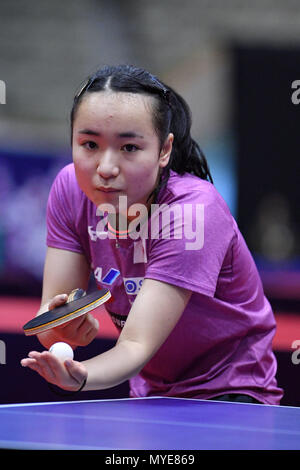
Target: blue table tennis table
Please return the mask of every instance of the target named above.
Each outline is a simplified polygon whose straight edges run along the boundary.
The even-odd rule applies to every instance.
[[[124,450],[128,449],[143,450],[173,450],[177,449],[192,450],[225,450],[275,450],[288,449],[295,450],[300,449],[300,408],[279,406],[186,399],[154,397],[156,398],[77,401],[5,405],[0,405],[0,449],[68,450]]]

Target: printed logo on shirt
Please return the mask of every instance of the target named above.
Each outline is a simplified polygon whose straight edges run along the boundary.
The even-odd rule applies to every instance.
[[[117,278],[120,274],[120,273],[121,272],[116,269],[112,268],[106,273],[104,277],[102,277],[102,267],[97,267],[94,271],[94,275],[97,281],[107,285],[112,285]]]
[[[106,274],[102,277],[103,271],[103,267],[97,267],[94,271],[94,276],[96,280],[100,283],[105,285],[112,286],[115,281],[120,275],[120,271],[114,268],[110,268]],[[133,277],[131,278],[123,278],[123,281],[126,293],[129,296],[136,296],[140,290],[144,279],[143,277]],[[129,299],[129,300],[132,305],[134,298],[133,300]]]
[[[140,277],[136,277],[132,278],[123,278],[125,289],[127,294],[130,295],[137,295],[140,290],[141,289],[144,278]]]
[[[116,314],[112,312],[108,312],[113,322],[117,327],[122,329],[124,326],[126,322],[127,318],[127,316],[121,315]]]

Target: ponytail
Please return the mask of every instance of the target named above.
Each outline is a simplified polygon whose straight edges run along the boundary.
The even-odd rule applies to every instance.
[[[184,99],[170,87],[165,87],[164,100],[160,102],[160,108],[165,108],[167,104],[169,109],[168,113],[161,113],[169,116],[168,126],[165,125],[164,137],[161,141],[162,145],[170,131],[174,136],[174,140],[168,165],[164,169],[160,177],[159,182],[149,198],[153,197],[155,202],[161,189],[167,184],[170,174],[170,169],[179,174],[189,173],[212,183],[213,181],[206,158],[197,142],[191,136],[191,132],[192,118],[190,108]],[[158,118],[159,113],[156,112]],[[164,129],[163,125],[160,129]]]
[[[190,108],[182,97],[169,87],[169,92],[168,99],[171,112],[170,132],[174,133],[174,138],[173,147],[170,160],[167,169],[171,169],[179,174],[183,174],[186,172],[198,176],[199,178],[207,180],[213,183],[213,180],[208,165],[207,161],[201,149],[195,140],[191,136],[191,130],[192,120]]]

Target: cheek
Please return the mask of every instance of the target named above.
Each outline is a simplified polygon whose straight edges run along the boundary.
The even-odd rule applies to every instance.
[[[82,178],[85,174],[86,178],[89,174],[91,174],[93,170],[91,161],[85,157],[81,155],[80,149],[78,150],[73,151],[73,161],[76,173],[80,174]]]
[[[92,172],[88,165],[83,160],[79,159],[73,158],[74,165],[76,178],[79,185],[82,190],[86,193],[87,193],[91,184],[92,178]]]
[[[138,196],[136,197],[148,195],[155,187],[159,170],[157,165],[137,165],[134,172],[128,174],[127,181],[127,185],[129,190],[132,195],[136,194]]]

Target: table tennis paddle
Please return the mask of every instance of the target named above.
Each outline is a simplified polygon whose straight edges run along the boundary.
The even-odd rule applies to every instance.
[[[66,304],[54,308],[37,316],[25,324],[23,327],[24,332],[26,336],[34,335],[63,324],[92,310],[104,303],[111,297],[110,290],[106,289],[97,290],[87,294],[83,289],[75,289],[70,293]]]

